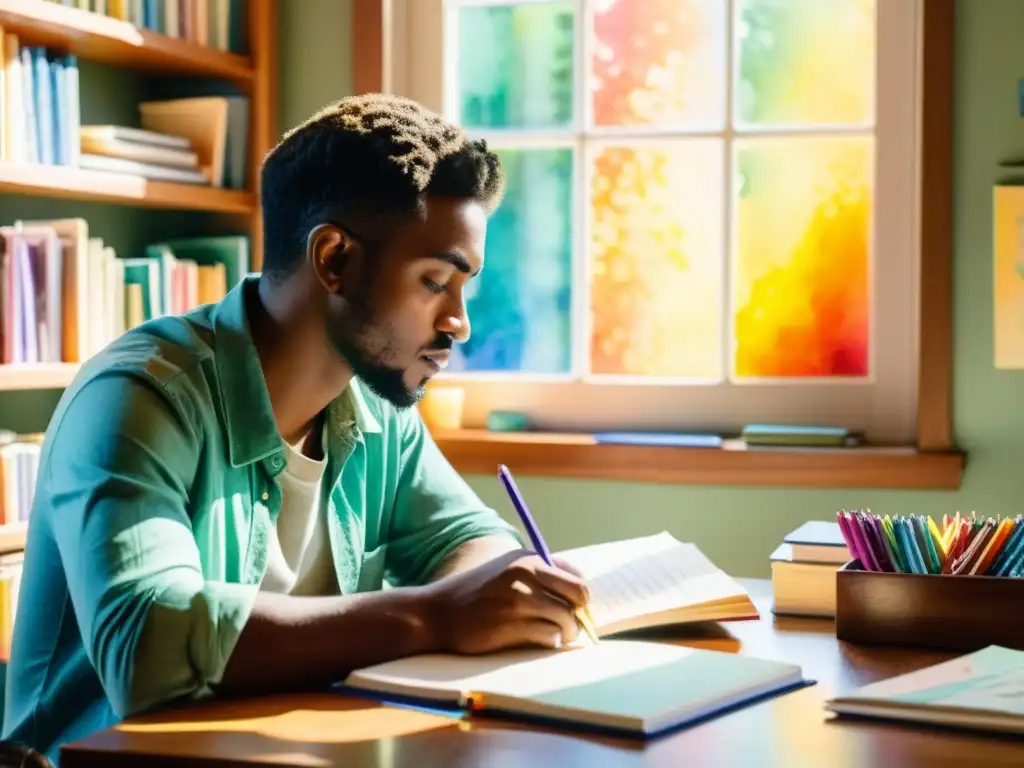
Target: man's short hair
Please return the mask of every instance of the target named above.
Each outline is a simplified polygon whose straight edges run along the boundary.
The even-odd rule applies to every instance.
[[[261,169],[260,189],[264,240],[263,272],[272,278],[287,277],[303,260],[309,230],[322,223],[332,223],[346,227],[358,236],[383,238],[383,225],[420,212],[427,194],[476,199],[491,213],[499,204],[505,187],[500,161],[483,140],[472,140],[463,129],[410,99],[384,94],[366,94],[341,99],[286,133],[280,143],[266,156]]]

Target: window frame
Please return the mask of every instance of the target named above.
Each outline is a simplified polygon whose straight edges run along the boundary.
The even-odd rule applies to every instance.
[[[921,208],[916,240],[919,252],[915,285],[918,290],[914,435],[907,448],[835,453],[799,451],[752,451],[599,445],[587,434],[556,433],[509,435],[469,429],[435,435],[440,445],[461,472],[492,472],[495,460],[509,462],[515,459],[521,472],[557,476],[597,477],[702,484],[741,484],[815,487],[956,488],[961,482],[965,456],[953,446],[951,422],[951,321],[952,105],[954,0],[920,0],[918,61],[920,102],[918,106],[919,157],[915,192]],[[440,99],[445,85],[408,66],[421,52],[416,47],[441,45],[442,18],[434,18],[421,0],[355,0],[353,9],[354,35],[354,84],[357,92],[376,91],[433,93]]]

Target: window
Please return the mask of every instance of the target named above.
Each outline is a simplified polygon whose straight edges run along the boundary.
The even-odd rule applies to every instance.
[[[865,0],[412,0],[385,67],[391,90],[412,96],[461,123],[501,153],[508,177],[507,197],[489,224],[485,269],[467,302],[474,333],[445,376],[466,386],[466,422],[480,426],[492,408],[522,409],[548,429],[736,429],[753,420],[837,423],[864,430],[875,440],[914,442],[917,382],[920,1]]]

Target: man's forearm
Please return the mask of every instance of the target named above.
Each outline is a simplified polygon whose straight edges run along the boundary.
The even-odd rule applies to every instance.
[[[425,590],[415,587],[346,596],[328,597],[300,597],[260,592],[226,667],[218,691],[227,693],[264,691],[305,686],[329,685],[342,679],[352,670],[397,658],[435,650],[436,640],[429,615],[430,605]],[[272,661],[267,655],[272,648]]]
[[[430,577],[429,581],[436,581],[447,576],[473,569],[502,555],[522,548],[516,539],[510,535],[498,534],[493,534],[469,540],[450,554]]]

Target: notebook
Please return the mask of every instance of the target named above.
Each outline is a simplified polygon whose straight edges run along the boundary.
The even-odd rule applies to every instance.
[[[590,611],[599,635],[604,636],[627,631],[685,623],[759,618],[759,614],[748,593],[739,583],[716,566],[693,543],[682,543],[666,532],[657,534],[563,551],[555,554],[577,568],[586,580],[591,594]]]
[[[344,680],[342,689],[361,691],[386,699],[446,705],[474,713],[498,715],[530,721],[557,723],[567,727],[646,738],[689,725],[764,698],[808,685],[799,666],[715,651],[641,641],[611,640],[595,645],[581,641],[560,650],[518,650],[480,656],[435,654],[410,657],[354,671]]]
[[[835,698],[826,703],[826,709],[841,715],[853,715],[880,719],[931,724],[949,727],[1024,734],[1024,652],[997,646],[990,646],[977,652],[913,672],[867,685],[848,695]]]

